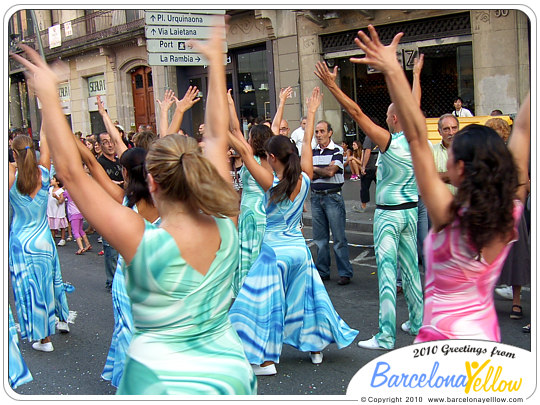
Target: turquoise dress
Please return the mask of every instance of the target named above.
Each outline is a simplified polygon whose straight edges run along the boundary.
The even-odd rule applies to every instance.
[[[283,343],[288,344],[303,352],[323,350],[328,344],[335,342],[339,349],[348,346],[355,338],[358,332],[347,325],[335,311],[317,270],[300,228],[303,206],[309,190],[310,179],[304,172],[301,189],[294,201],[286,200],[278,204],[271,203],[266,205],[270,190],[265,194],[265,203],[267,215],[267,223],[260,254],[250,270],[238,295],[229,312],[230,319],[242,341],[247,358],[251,364],[261,364],[265,361],[272,361],[278,364]],[[275,177],[274,186],[279,181]]]
[[[17,179],[9,191],[9,200],[13,208],[13,218],[9,238],[9,266],[16,307],[17,318],[20,325],[21,337],[30,341],[43,339],[55,333],[57,316],[62,321],[67,321],[69,313],[65,289],[62,279],[60,264],[55,244],[50,231],[46,214],[50,181],[49,172],[45,167],[39,166],[41,173],[41,188],[33,199],[28,195],[23,195],[17,190]]]
[[[116,394],[166,394],[185,395],[256,394],[256,379],[243,351],[241,342],[228,319],[228,310],[232,296],[230,285],[238,264],[238,243],[236,227],[230,219],[215,218],[221,237],[221,245],[207,273],[203,275],[191,267],[182,257],[175,240],[167,231],[147,222],[143,238],[131,263],[125,267],[126,288],[132,303],[132,312],[135,330],[127,355],[123,375]]]
[[[239,271],[235,275],[233,282],[233,294],[236,296],[241,287],[245,277],[259,254],[266,225],[266,212],[263,201],[264,199],[264,191],[256,181],[244,165],[240,173],[243,185],[241,201],[240,214],[238,220],[238,230],[240,241],[240,248]],[[255,160],[260,164],[260,157],[254,156]]]
[[[23,358],[19,348],[17,330],[12,313],[11,306],[8,306],[9,316],[9,348],[8,346],[9,354],[9,383],[12,388],[16,388],[21,385],[34,380]]]
[[[132,313],[131,312],[131,302],[126,290],[124,273],[125,271],[125,262],[122,256],[119,254],[111,291],[113,306],[114,319],[115,323],[109,351],[107,357],[105,366],[101,376],[105,380],[109,380],[114,387],[118,387],[123,373],[126,355],[127,350],[131,341],[134,330]],[[162,218],[158,218],[154,223],[156,226],[160,224]],[[123,205],[127,206],[127,198],[124,198]],[[133,205],[133,211],[138,212],[136,205]]]

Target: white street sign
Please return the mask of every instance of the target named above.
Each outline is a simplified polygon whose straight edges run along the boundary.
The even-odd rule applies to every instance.
[[[159,38],[168,39],[166,38],[175,39],[206,39],[210,38],[212,27],[197,27],[175,26],[145,26],[145,35],[147,39],[154,39]]]
[[[145,10],[145,33],[149,65],[154,66],[158,65],[179,66],[209,65],[207,60],[200,54],[193,50],[188,41],[192,39],[199,40],[210,39],[212,31],[212,25],[216,23],[216,18],[224,23],[224,10],[182,10],[178,12],[172,12],[157,10]],[[227,51],[227,45],[224,43],[224,55]]]
[[[179,66],[183,66],[208,65],[208,61],[200,54],[194,53],[148,53],[148,64],[151,66],[162,65]]]
[[[196,52],[193,48],[192,44],[188,42],[189,40],[158,39],[157,39],[147,39],[147,50],[149,53],[162,52],[182,53],[186,52],[190,52],[192,53]],[[223,52],[226,53],[228,49],[224,43]],[[205,42],[203,39],[201,42]]]
[[[200,14],[180,13],[160,12],[152,11],[146,11],[145,16],[145,25],[172,25],[195,26],[210,26],[214,23],[216,18],[214,15]]]

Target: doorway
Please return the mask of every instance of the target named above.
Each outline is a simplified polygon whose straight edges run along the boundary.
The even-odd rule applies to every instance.
[[[131,76],[132,88],[135,123],[135,130],[138,130],[140,125],[150,125],[154,134],[156,131],[156,126],[154,100],[152,73],[152,68],[142,66],[131,70]]]

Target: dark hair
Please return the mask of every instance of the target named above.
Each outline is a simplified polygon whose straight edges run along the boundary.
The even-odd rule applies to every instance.
[[[301,168],[300,160],[297,149],[293,141],[288,137],[281,135],[276,135],[267,140],[265,144],[265,149],[269,154],[273,154],[276,158],[278,160],[285,165],[283,176],[279,183],[270,190],[270,198],[269,202],[279,203],[290,197],[296,188],[299,177],[302,171]]]
[[[26,135],[17,135],[14,139],[12,145],[13,150],[17,152],[15,156],[17,165],[18,174],[16,182],[17,188],[22,195],[30,195],[36,188],[41,180],[37,176],[36,169],[37,171],[38,163],[34,147],[34,142],[32,138]]]
[[[463,99],[460,97],[458,96],[454,98],[453,102],[459,101],[458,100],[462,102],[463,105]]]
[[[59,187],[63,187],[63,183],[59,178],[56,173],[50,177],[52,178],[50,179],[55,178],[57,182]]]
[[[327,132],[333,131],[331,124],[329,122],[324,120],[320,120],[317,124],[317,125],[323,123],[325,123],[327,127]]]
[[[484,247],[497,236],[507,237],[514,227],[513,213],[514,201],[518,184],[517,170],[512,155],[499,135],[492,129],[483,125],[471,124],[459,131],[453,138],[452,147],[455,162],[464,161],[464,178],[458,189],[451,208],[453,216],[459,218],[463,235],[479,254]]]
[[[251,146],[253,150],[253,154],[263,159],[266,155],[266,150],[265,145],[268,140],[274,135],[271,129],[265,125],[261,124],[252,126],[249,133],[250,137],[249,141]]]
[[[147,152],[145,149],[135,147],[125,151],[120,158],[121,165],[126,169],[128,176],[125,192],[127,199],[127,206],[131,208],[139,201],[144,199],[149,204],[153,205],[153,201],[146,182],[146,173],[144,167],[145,160]]]

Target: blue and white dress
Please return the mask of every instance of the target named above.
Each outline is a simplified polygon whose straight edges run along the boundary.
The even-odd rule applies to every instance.
[[[260,254],[250,270],[238,295],[229,312],[230,319],[242,341],[248,361],[252,364],[261,364],[266,361],[278,363],[283,343],[288,344],[303,352],[323,350],[329,343],[336,343],[339,349],[345,347],[352,343],[358,332],[347,325],[335,311],[317,270],[300,228],[300,224],[304,202],[309,192],[310,178],[302,172],[303,181],[300,192],[293,201],[288,199],[278,204],[268,203],[270,190],[265,195],[265,202],[267,218],[266,228]],[[279,180],[274,177],[274,187]]]
[[[13,317],[11,306],[8,306],[9,316],[9,383],[12,388],[16,388],[21,385],[34,380],[21,354],[18,343],[18,335],[16,326]]]
[[[55,333],[57,316],[62,321],[66,322],[69,315],[69,310],[56,247],[49,228],[46,214],[50,181],[49,170],[40,165],[41,175],[41,188],[33,198],[28,195],[21,194],[17,187],[17,178],[9,191],[9,200],[13,208],[13,219],[9,236],[9,266],[16,307],[17,318],[20,325],[21,337],[30,341],[43,339]]]
[[[113,305],[113,311],[115,323],[109,351],[101,377],[106,380],[110,381],[114,387],[118,387],[123,373],[126,355],[127,350],[130,344],[134,331],[131,302],[126,290],[126,283],[124,274],[125,262],[122,256],[118,256],[116,271],[113,280],[111,292]],[[161,218],[158,218],[153,224],[159,226]],[[138,212],[136,205],[133,205],[133,211]],[[124,198],[123,205],[127,206],[127,199]]]

